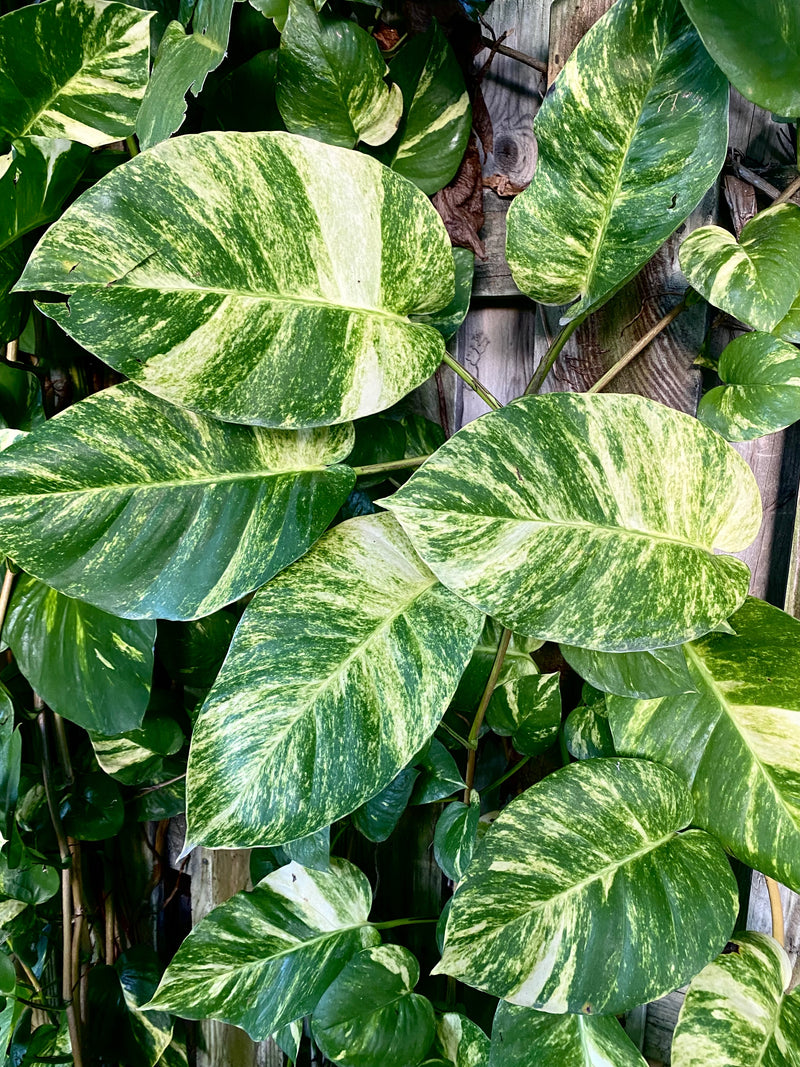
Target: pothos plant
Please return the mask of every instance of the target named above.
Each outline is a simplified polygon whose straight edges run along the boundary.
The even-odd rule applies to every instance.
[[[620,1020],[635,1007],[691,982],[674,1040],[673,1064],[800,1063],[800,1006],[780,939],[742,931],[733,862],[800,890],[800,621],[748,595],[748,568],[734,556],[757,535],[762,511],[754,476],[728,442],[770,433],[800,418],[800,209],[785,201],[759,213],[738,237],[715,225],[690,232],[680,251],[691,292],[741,323],[695,418],[639,396],[607,393],[538,393],[568,337],[642,268],[712,186],[726,158],[728,83],[792,121],[799,112],[800,13],[790,0],[758,10],[727,0],[618,0],[578,46],[537,114],[537,174],[508,212],[508,260],[519,287],[535,301],[563,306],[563,327],[524,395],[503,407],[445,349],[468,308],[473,255],[455,248],[429,197],[454,179],[471,133],[470,91],[444,28],[369,3],[203,0],[158,14],[99,0],[46,0],[0,18],[0,121],[8,149],[0,165],[0,327],[7,357],[1,370],[0,543],[5,556],[1,738],[0,1031],[6,1063],[182,1064],[187,1052],[176,1020],[221,1019],[278,1042],[292,1062],[313,1047],[341,1067],[522,1067],[529,1064],[644,1064]],[[187,853],[195,848],[252,848],[253,888],[222,904],[192,930],[164,970],[135,919],[136,824],[185,811]],[[434,931],[442,955],[421,995],[420,966],[401,938],[406,920],[373,915],[370,881],[349,859],[354,838],[389,839],[408,805],[437,804],[433,852],[452,893]],[[449,438],[406,399],[446,363],[493,409]],[[77,402],[55,416],[49,392],[67,349]],[[585,685],[578,706],[563,708],[554,647]]]

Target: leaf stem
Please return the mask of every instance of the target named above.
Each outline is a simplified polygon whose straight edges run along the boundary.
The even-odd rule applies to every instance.
[[[469,804],[475,775],[477,756],[477,740],[493,692],[500,674],[512,634],[510,629],[504,628],[495,657],[490,674],[480,701],[467,739],[476,744],[476,748],[469,751],[465,776],[464,804]]]
[[[172,778],[143,789],[138,792],[131,800],[136,800],[150,793],[160,790],[186,778],[186,772],[183,773]]]
[[[778,883],[770,877],[765,877],[766,885],[769,897],[772,925],[772,936],[781,946],[785,946],[785,932],[783,910]]]
[[[519,770],[527,764],[531,758],[530,756],[525,756],[483,790],[481,791],[486,795],[498,788],[514,775]]]
[[[423,464],[433,453],[414,457],[409,457],[397,460],[361,466],[355,466],[351,468],[358,477],[406,469],[415,468]]]
[[[439,918],[405,918],[368,924],[374,928],[380,930],[414,925],[438,923]]]
[[[627,366],[686,309],[685,299],[677,304],[668,312],[587,390],[587,394],[595,394],[604,388]]]
[[[5,573],[2,585],[0,588],[0,636],[1,636],[16,575],[10,568],[6,567]]]
[[[586,317],[586,313],[579,315],[564,326],[553,342],[533,374],[525,390],[524,396],[538,393],[566,343],[574,332]]]
[[[132,158],[141,153],[134,135],[130,135],[125,139],[125,143],[131,157]]]
[[[477,742],[466,739],[459,734],[442,720],[438,725],[469,751],[477,748]]]
[[[492,410],[498,410],[503,406],[481,382],[465,368],[448,354],[450,353],[445,353],[442,362],[455,372]]]

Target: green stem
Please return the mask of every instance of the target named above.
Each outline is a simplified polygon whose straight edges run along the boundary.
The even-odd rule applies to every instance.
[[[477,740],[493,692],[500,674],[512,634],[511,630],[504,628],[488,680],[479,704],[468,736],[468,740],[475,743],[476,747],[469,752],[465,776],[464,804],[469,804],[475,775],[477,757]]]
[[[535,394],[539,392],[544,382],[569,338],[586,317],[585,313],[578,316],[565,325],[551,345],[534,373],[527,386],[524,395]]]
[[[434,924],[438,922],[439,918],[406,918],[402,919],[394,920],[374,923],[374,922],[368,924],[375,929],[381,930],[407,926],[425,924]]]
[[[503,406],[481,382],[465,368],[455,360],[446,352],[443,358],[443,363],[449,367],[478,395],[483,399],[487,406],[494,410],[498,410]]]
[[[140,150],[135,138],[133,134],[125,139],[125,143],[130,155],[132,158],[139,154]]]
[[[433,453],[425,455],[401,459],[387,462],[361,466],[355,466],[351,468],[358,477],[418,467],[424,463]]]
[[[477,748],[477,741],[471,741],[464,738],[443,721],[438,724],[446,732],[468,750],[472,750]]]
[[[484,795],[490,793],[504,783],[529,762],[532,757],[526,756],[515,764],[502,775],[482,791]]]

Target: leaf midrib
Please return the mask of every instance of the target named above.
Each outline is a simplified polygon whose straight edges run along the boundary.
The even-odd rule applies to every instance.
[[[742,744],[771,790],[775,796],[779,807],[785,813],[796,830],[800,832],[800,825],[797,817],[791,810],[782,796],[768,768],[753,749],[748,741],[731,709],[734,705],[728,700],[712,674],[690,642],[683,646],[687,656],[695,666],[703,681],[718,703],[726,717],[741,740]],[[707,746],[704,750],[704,757],[707,752]]]
[[[31,491],[25,493],[5,496],[0,493],[0,504],[18,501],[29,501],[33,498],[45,498],[79,496],[97,493],[124,493],[171,488],[191,488],[228,482],[266,481],[271,479],[313,473],[331,472],[338,468],[344,470],[350,469],[344,463],[338,462],[328,465],[285,468],[224,473],[217,475],[210,475],[191,480],[177,479],[148,482],[117,482],[108,485],[80,487],[69,489],[46,489],[39,493]],[[3,465],[0,461],[0,472]]]

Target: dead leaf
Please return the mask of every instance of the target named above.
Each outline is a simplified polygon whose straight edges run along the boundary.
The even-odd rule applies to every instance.
[[[484,179],[484,187],[493,189],[499,197],[514,197],[523,191],[528,186],[517,184],[505,174],[500,174],[496,173]]]
[[[481,259],[486,259],[485,247],[478,234],[484,223],[482,165],[474,131],[470,137],[464,157],[452,182],[433,196],[432,201],[441,216],[453,244],[470,249]]]

